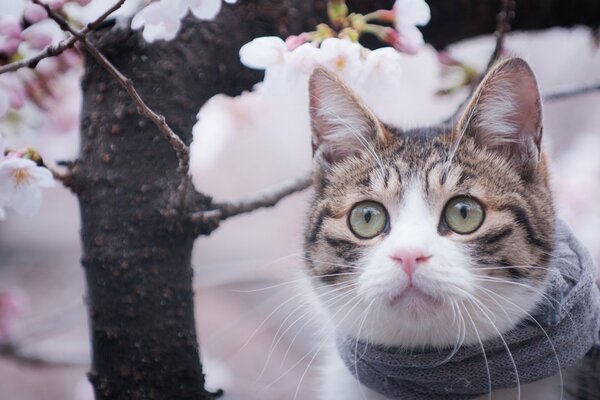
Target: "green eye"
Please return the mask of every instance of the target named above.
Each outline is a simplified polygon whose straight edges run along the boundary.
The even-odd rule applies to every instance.
[[[444,218],[446,223],[451,230],[460,234],[469,234],[477,230],[482,225],[485,214],[483,208],[479,202],[473,198],[462,196],[451,199],[446,206],[444,212]]]
[[[387,225],[388,219],[386,209],[381,204],[370,201],[367,201],[356,204],[350,213],[348,221],[350,229],[356,236],[362,239],[369,239],[377,236],[383,232]]]

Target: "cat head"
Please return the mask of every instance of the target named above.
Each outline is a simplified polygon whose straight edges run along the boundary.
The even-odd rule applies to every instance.
[[[541,148],[542,128],[541,102],[535,76],[524,60],[513,58],[499,63],[485,76],[456,126],[403,131],[383,124],[343,82],[325,69],[316,69],[309,80],[310,110],[313,138],[315,192],[304,237],[308,273],[316,293],[338,330],[355,337],[383,344],[413,346],[445,346],[455,344],[462,338],[468,343],[494,336],[513,327],[533,310],[542,297],[554,240],[554,216],[546,158]]]

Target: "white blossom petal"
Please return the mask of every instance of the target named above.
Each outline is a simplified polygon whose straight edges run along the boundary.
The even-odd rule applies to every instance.
[[[0,221],[5,220],[6,218],[6,213],[5,209],[1,206],[0,207]]]
[[[41,206],[42,198],[41,190],[36,185],[20,185],[16,186],[12,197],[7,205],[14,209],[18,213],[25,216],[32,216],[39,212]]]
[[[3,160],[0,164],[0,206],[7,206],[13,208],[21,215],[31,216],[38,212],[41,205],[42,197],[40,187],[45,187],[54,186],[52,175],[48,169],[39,166],[32,160],[16,157]]]
[[[406,25],[413,25],[424,26],[430,21],[431,15],[430,9],[425,0],[396,0],[394,7],[396,15],[396,22],[397,26]]]
[[[259,37],[242,46],[239,52],[241,62],[249,68],[258,69],[265,69],[270,66],[284,62],[284,55],[287,51],[284,41],[280,37],[271,36],[269,37]]]
[[[298,47],[293,51],[287,54],[286,61],[294,72],[302,74],[309,74],[314,68],[317,62],[319,51],[313,44],[309,43],[305,43]]]
[[[132,29],[138,29],[144,27],[143,36],[146,41],[151,42],[158,40],[171,40],[176,37],[181,25],[181,19],[186,15],[188,8],[188,0],[176,0],[167,2],[163,0],[158,2],[151,3],[138,13],[133,19],[131,23]]]
[[[358,44],[345,39],[327,38],[321,45],[317,59],[318,63],[335,72],[341,76],[346,81],[350,83],[356,80],[362,71],[363,63],[361,56],[361,51],[362,47]]]
[[[403,41],[404,41],[403,46],[409,48],[417,48],[423,45],[424,41],[422,33],[416,26],[410,25],[406,25],[404,26],[400,26],[397,28],[399,33],[400,33]]]
[[[221,0],[189,0],[189,6],[191,11],[196,18],[204,20],[212,20],[219,12],[221,8]]]
[[[39,187],[55,187],[56,183],[51,172],[46,168],[37,166],[31,169],[29,173]]]

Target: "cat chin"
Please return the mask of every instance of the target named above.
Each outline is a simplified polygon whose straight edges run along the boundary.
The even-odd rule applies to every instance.
[[[479,296],[481,305],[476,306],[467,301],[460,300],[461,308],[460,317],[450,302],[445,302],[423,294],[407,293],[395,300],[390,301],[390,297],[382,297],[376,301],[364,299],[339,307],[325,307],[338,333],[377,344],[410,348],[446,348],[461,342],[466,345],[474,345],[512,329],[532,312],[542,297],[540,293],[500,287],[493,288],[505,301],[499,297],[493,300],[485,296]],[[511,304],[519,304],[519,309],[510,306]]]

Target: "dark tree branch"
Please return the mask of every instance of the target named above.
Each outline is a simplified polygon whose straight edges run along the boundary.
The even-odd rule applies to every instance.
[[[600,83],[597,83],[586,86],[583,86],[566,88],[557,90],[543,95],[543,101],[549,102],[566,99],[574,97],[592,93],[600,91]]]
[[[214,208],[212,210],[195,212],[190,215],[190,220],[195,223],[206,223],[210,221],[221,221],[231,217],[250,212],[263,208],[268,208],[277,205],[281,200],[290,195],[308,188],[312,183],[312,174],[309,173],[302,176],[267,189],[248,198],[237,202],[217,203],[213,204]]]
[[[496,40],[496,44],[485,71],[487,73],[500,58],[505,50],[505,46],[504,46],[507,33],[510,31],[511,25],[510,25],[515,16],[515,12],[516,0],[502,0],[502,7],[497,16],[497,27],[495,32]],[[483,76],[485,76],[484,72]]]
[[[55,45],[48,46],[47,48],[38,54],[25,59],[2,66],[0,66],[0,74],[15,71],[22,68],[34,68],[43,59],[59,55],[66,50],[73,47],[78,40],[80,35],[84,36],[99,26],[111,14],[122,6],[126,0],[120,0],[94,21],[88,24],[82,29],[78,31],[78,35],[75,35],[61,41]]]
[[[497,16],[497,25],[495,33],[496,39],[495,47],[491,55],[486,68],[480,75],[471,82],[469,94],[461,103],[457,108],[453,115],[443,122],[449,124],[455,121],[460,117],[466,106],[474,94],[478,86],[487,73],[491,70],[494,65],[501,57],[505,49],[505,42],[506,36],[510,30],[511,26],[511,22],[515,16],[515,12],[516,0],[501,0],[502,7]]]

